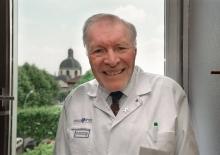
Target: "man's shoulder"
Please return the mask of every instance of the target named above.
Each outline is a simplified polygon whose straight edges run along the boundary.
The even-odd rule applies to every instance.
[[[92,79],[94,80],[91,80],[80,85],[73,89],[70,94],[72,95],[76,94],[80,95],[79,94],[83,95],[87,95],[87,94],[89,95],[94,93],[95,92],[96,92],[98,85],[98,83],[96,79]]]
[[[73,102],[74,101],[80,102],[86,98],[90,96],[94,96],[97,90],[98,84],[96,80],[95,79],[90,81],[89,81],[82,84],[78,86],[72,90],[71,91],[68,95],[65,100],[65,104],[68,105],[68,104]]]
[[[168,77],[167,77],[163,75],[153,73],[147,72],[141,69],[140,67],[136,66],[135,69],[136,77],[138,82],[145,82],[147,81],[151,83],[158,81],[169,81],[173,82],[173,80]]]
[[[96,79],[95,79],[88,81],[80,85],[75,89],[77,90],[86,89],[87,90],[92,89],[96,89],[98,85],[98,83]]]
[[[181,90],[182,88],[176,81],[171,78],[167,76],[157,74],[146,72],[142,72],[144,71],[140,72],[138,77],[137,80],[142,86],[147,84],[148,85],[152,88],[152,89],[156,87],[172,89],[177,89]]]
[[[173,97],[177,102],[180,98],[182,99],[186,97],[186,94],[184,90],[176,81],[169,77],[161,75],[149,73],[143,72],[139,75],[138,84],[138,90],[143,90],[144,88],[142,87],[146,87],[152,95],[156,95],[158,97],[164,97],[166,98],[170,96],[174,96]],[[177,103],[176,101],[175,103]]]

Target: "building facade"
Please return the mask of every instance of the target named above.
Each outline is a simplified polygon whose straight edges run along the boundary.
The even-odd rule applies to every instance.
[[[59,86],[64,90],[68,90],[72,88],[70,87],[75,84],[79,79],[81,76],[82,72],[82,68],[80,64],[74,57],[74,52],[72,48],[68,49],[68,57],[61,62],[59,66],[59,70],[57,79],[58,81]]]

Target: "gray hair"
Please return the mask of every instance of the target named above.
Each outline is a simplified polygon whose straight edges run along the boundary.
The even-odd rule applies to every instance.
[[[127,27],[129,31],[132,42],[133,40],[133,45],[136,46],[136,38],[137,34],[136,29],[134,25],[115,15],[111,14],[99,13],[101,14],[96,14],[88,18],[85,23],[83,29],[83,43],[86,48],[88,44],[88,38],[87,38],[88,36],[87,35],[89,27],[93,24],[102,20],[108,20],[114,22],[119,22],[125,25],[125,27]]]

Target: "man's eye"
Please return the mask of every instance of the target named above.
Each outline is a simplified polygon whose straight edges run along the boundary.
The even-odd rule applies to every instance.
[[[104,53],[105,50],[103,49],[98,49],[94,50],[94,53]]]
[[[104,52],[104,49],[97,49],[93,52],[97,53]]]
[[[129,49],[128,48],[123,46],[120,46],[116,48],[116,51],[119,52],[125,52]]]
[[[105,53],[105,49],[99,48],[101,49],[96,49],[91,52],[91,54],[93,54],[99,56],[103,55]]]

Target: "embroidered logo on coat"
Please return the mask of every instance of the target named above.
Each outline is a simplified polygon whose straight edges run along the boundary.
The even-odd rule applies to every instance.
[[[84,117],[80,119],[76,119],[75,118],[74,123],[92,123],[92,119],[90,118],[86,118]]]

